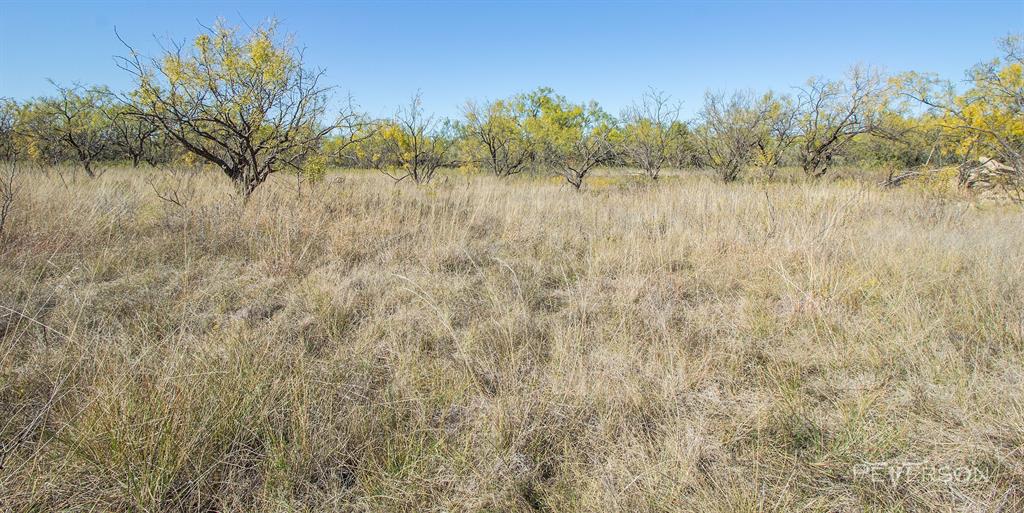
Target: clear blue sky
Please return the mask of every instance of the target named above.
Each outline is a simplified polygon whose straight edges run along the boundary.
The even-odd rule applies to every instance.
[[[329,82],[353,94],[362,108],[376,115],[387,114],[419,88],[428,110],[454,115],[467,98],[497,98],[546,84],[576,101],[595,99],[614,113],[651,86],[684,101],[687,112],[693,112],[705,90],[785,88],[799,84],[812,75],[837,76],[857,61],[880,66],[889,71],[930,71],[958,79],[969,65],[996,56],[996,39],[1011,32],[1024,32],[1024,0],[953,2],[618,2],[602,1],[518,2],[330,2],[326,1],[172,2],[83,1],[61,2],[0,0],[0,95],[21,99],[51,92],[47,77],[60,82],[98,83],[127,89],[129,80],[113,63],[113,56],[124,52],[113,30],[146,53],[157,48],[153,36],[191,39],[200,29],[198,22],[209,24],[218,17],[253,24],[275,16],[306,50],[308,63],[326,68]]]

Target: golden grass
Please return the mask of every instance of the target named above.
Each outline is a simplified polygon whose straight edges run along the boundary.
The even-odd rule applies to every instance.
[[[885,190],[859,183],[727,184],[686,174],[650,183],[601,177],[583,194],[546,180],[452,176],[430,187],[396,186],[374,173],[337,174],[299,194],[286,176],[265,185],[245,207],[230,198],[231,186],[215,174],[200,176],[196,195],[183,209],[158,200],[146,182],[152,171],[115,170],[96,180],[64,184],[54,176],[28,175],[0,251],[0,440],[0,508],[15,511],[1020,511],[1024,498],[1024,217],[1019,210],[984,207],[910,190]],[[863,474],[864,462],[969,469],[970,479]]]

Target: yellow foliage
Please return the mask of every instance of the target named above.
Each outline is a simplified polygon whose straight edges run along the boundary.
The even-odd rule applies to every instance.
[[[316,183],[322,181],[327,171],[327,156],[321,153],[308,158],[302,167],[302,173],[308,181]]]
[[[908,180],[907,185],[910,188],[931,196],[948,196],[956,194],[957,190],[958,176],[958,169],[952,166],[937,169],[927,170],[912,179]]]

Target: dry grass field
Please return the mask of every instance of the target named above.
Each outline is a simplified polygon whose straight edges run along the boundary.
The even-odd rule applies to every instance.
[[[151,171],[114,170],[97,179],[63,183],[55,174],[27,174],[0,247],[0,508],[7,511],[410,511],[694,512],[1023,511],[1024,499],[1024,214],[1017,208],[984,205],[909,188],[889,190],[857,181],[723,184],[699,175],[668,177],[655,184],[599,177],[581,194],[550,180],[452,176],[421,188],[369,173],[335,173],[314,188],[277,176],[244,205],[232,198],[229,182],[213,172],[196,178],[196,195],[181,194],[183,208],[155,197]]]

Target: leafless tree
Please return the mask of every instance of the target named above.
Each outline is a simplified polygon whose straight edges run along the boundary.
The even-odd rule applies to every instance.
[[[725,94],[707,92],[705,96],[704,106],[699,113],[699,125],[695,133],[699,145],[707,163],[717,171],[722,179],[727,182],[735,181],[743,170],[754,162],[758,151],[758,145],[762,140],[771,114],[767,103],[757,101],[757,97],[751,92],[737,92],[727,98]]]
[[[417,93],[411,99],[409,104],[398,109],[393,119],[386,123],[380,130],[382,156],[377,165],[382,172],[397,182],[410,179],[417,184],[428,183],[440,168],[453,166],[457,164],[451,154],[456,141],[455,127],[448,119],[439,119],[424,113],[421,94]]]
[[[18,110],[18,104],[13,99],[0,97],[0,159],[7,159],[14,156],[17,147],[15,130],[16,126]]]
[[[18,160],[10,159],[0,162],[0,166],[4,166],[0,170],[0,234],[2,234],[15,200],[18,190],[17,180],[19,172],[18,167]]]
[[[800,164],[807,175],[817,178],[826,174],[834,159],[856,136],[872,131],[877,125],[884,101],[886,84],[878,70],[855,65],[847,74],[844,80],[832,81],[820,78],[811,78],[804,87],[799,89],[798,102],[800,113]]]
[[[12,99],[0,98],[0,167],[0,218],[0,235],[2,235],[8,218],[11,211],[18,188],[16,184],[18,173],[18,161],[17,148],[14,139],[17,105]]]
[[[380,123],[361,111],[353,96],[348,94],[340,111],[347,114],[337,117],[335,130],[330,136],[332,143],[330,150],[332,154],[328,156],[340,159],[349,149],[362,143],[375,136],[380,128]]]
[[[147,118],[136,114],[138,107],[125,108],[120,106],[114,106],[104,111],[111,127],[112,143],[122,156],[127,156],[131,161],[133,167],[137,167],[143,161],[147,161],[152,165],[156,158],[154,148],[159,142],[160,131],[159,126]]]
[[[622,119],[624,123],[622,148],[625,155],[643,170],[645,174],[653,180],[657,180],[663,167],[669,162],[680,143],[681,131],[676,127],[680,120],[681,103],[672,102],[670,97],[663,92],[652,89],[645,93],[639,102],[632,105],[623,112]]]

